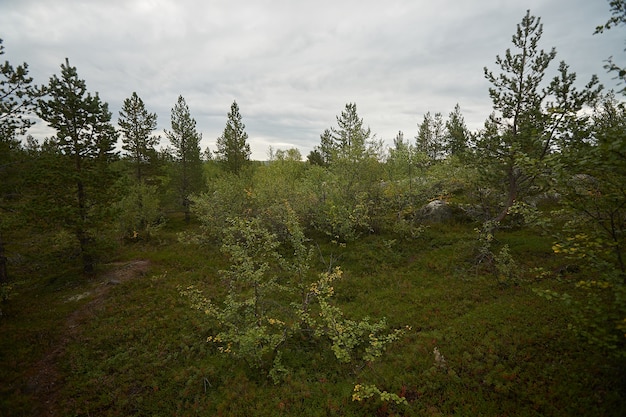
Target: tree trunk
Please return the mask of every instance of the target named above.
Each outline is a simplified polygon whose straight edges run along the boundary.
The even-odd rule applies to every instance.
[[[0,283],[6,283],[8,282],[7,259],[5,255],[4,243],[2,237],[1,233],[0,236]]]
[[[92,275],[95,270],[95,262],[90,250],[90,244],[91,240],[84,231],[85,230],[80,229],[76,232],[79,242],[81,255],[83,267],[83,273],[86,275]]]
[[[188,224],[190,223],[190,202],[188,197],[185,197],[183,202],[185,219],[185,223]]]
[[[77,183],[77,192],[79,211],[79,218],[78,220],[79,224],[76,230],[76,236],[79,242],[81,255],[83,264],[83,272],[87,275],[92,275],[95,269],[94,266],[95,262],[90,250],[90,245],[91,239],[85,230],[85,225],[87,218],[87,214],[86,197],[83,183],[79,180]]]
[[[508,212],[515,202],[518,192],[518,178],[515,172],[515,167],[511,167],[509,174],[509,186],[507,199],[504,207],[502,210],[494,220],[499,223],[508,215]]]

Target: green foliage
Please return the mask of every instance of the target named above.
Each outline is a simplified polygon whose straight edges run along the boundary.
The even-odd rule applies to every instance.
[[[303,318],[309,328],[313,329],[315,336],[328,338],[331,342],[331,349],[339,362],[347,363],[362,362],[371,362],[381,357],[387,345],[395,341],[403,335],[403,329],[397,329],[390,333],[386,334],[387,326],[386,320],[383,319],[376,323],[371,323],[367,317],[357,322],[349,319],[345,319],[342,310],[330,303],[334,293],[333,282],[342,276],[341,269],[337,267],[333,271],[321,273],[317,282],[313,283],[310,288],[310,296],[315,297],[319,306],[319,318],[306,313]]]
[[[568,291],[572,293],[546,292],[541,294],[549,299],[557,299],[566,303],[570,308],[571,320],[568,325],[571,330],[591,344],[613,355],[622,357],[626,355],[626,335],[624,331],[624,324],[626,317],[626,285],[624,281],[623,274],[610,259],[613,249],[610,242],[600,237],[596,237],[583,233],[578,233],[572,236],[565,237],[553,246],[553,250],[557,255],[565,257],[577,272],[573,287]]]
[[[157,125],[157,117],[156,113],[149,113],[146,109],[142,99],[138,96],[136,92],[133,92],[131,97],[124,100],[123,108],[119,113],[118,123],[123,134],[122,140],[123,142],[122,148],[127,152],[135,167],[135,175],[138,182],[142,181],[142,167],[155,157],[156,153],[155,146],[160,142],[160,137],[151,136]]]
[[[379,396],[380,400],[384,402],[391,402],[397,404],[409,405],[407,401],[404,397],[401,397],[396,394],[382,391],[374,385],[365,385],[357,384],[354,388],[354,392],[352,396],[352,401],[361,401],[365,400],[374,396]]]
[[[555,254],[567,260],[567,270],[573,273],[571,288],[566,292],[556,292],[550,295],[565,301],[571,310],[569,327],[584,339],[601,349],[617,356],[625,356],[626,339],[623,329],[626,316],[626,268],[624,264],[624,248],[626,244],[626,213],[624,157],[625,153],[623,136],[626,131],[626,109],[609,94],[599,105],[592,117],[594,140],[567,148],[555,162],[558,188],[562,194],[563,208],[552,216],[559,219],[557,239],[552,248]]]
[[[346,159],[353,162],[367,156],[369,144],[371,137],[371,129],[363,127],[363,119],[358,117],[356,103],[347,103],[340,116],[336,116],[337,126],[326,129],[320,137],[320,144],[310,156],[311,163],[318,163],[322,162],[323,166],[328,166],[341,159]]]
[[[94,273],[95,255],[95,245],[98,233],[107,214],[107,204],[111,203],[112,197],[110,193],[115,174],[110,169],[110,162],[115,158],[114,147],[118,135],[111,123],[111,114],[106,103],[102,102],[97,94],[88,93],[85,81],[78,78],[77,70],[67,61],[61,67],[61,77],[51,76],[47,90],[48,99],[39,101],[39,116],[56,130],[56,136],[48,141],[39,151],[42,157],[38,167],[42,176],[33,180],[41,183],[43,177],[50,180],[40,191],[42,205],[38,207],[42,215],[48,219],[58,216],[65,226],[72,230],[80,247],[84,273]]]
[[[244,167],[249,162],[251,153],[249,144],[247,141],[248,135],[245,131],[245,125],[242,121],[242,117],[237,102],[233,101],[231,108],[227,116],[227,122],[223,134],[218,138],[216,143],[217,149],[215,152],[217,161],[221,162],[227,172],[237,174],[241,172]]]
[[[337,119],[337,125],[325,130],[306,164],[297,150],[270,150],[269,163],[251,164],[239,108],[233,103],[223,138],[234,138],[244,162],[224,171],[225,160],[201,162],[195,122],[181,96],[173,112],[170,140],[177,149],[155,153],[150,136],[155,120],[135,94],[123,104],[127,158],[113,163],[106,106],[88,94],[67,63],[58,84],[70,79],[81,97],[72,99],[79,117],[98,110],[77,136],[57,119],[60,136],[39,143],[32,137],[23,147],[11,137],[0,144],[0,255],[17,278],[0,280],[3,319],[0,323],[0,414],[14,415],[280,415],[624,415],[623,377],[626,318],[624,258],[625,107],[609,96],[592,113],[585,109],[596,97],[594,80],[582,91],[574,89],[575,77],[563,63],[552,82],[543,83],[544,73],[555,53],[540,51],[541,22],[527,13],[512,40],[516,50],[496,59],[502,74],[487,72],[495,111],[477,140],[466,130],[458,105],[444,126],[441,115],[424,119],[417,136],[424,136],[420,153],[399,133],[387,155],[350,103]],[[82,252],[76,230],[84,231],[92,254],[115,232],[133,244],[106,248],[110,257],[146,262],[152,270],[131,276],[128,264],[103,265],[104,272],[87,281],[67,265]],[[162,223],[163,188],[170,184],[199,222],[185,223],[181,213],[172,214]],[[422,225],[421,207],[438,198],[454,211],[450,221]],[[185,160],[211,180],[204,194],[183,184]],[[61,98],[48,101],[49,120],[61,107],[66,91],[50,93]],[[85,223],[76,220],[81,209],[76,179],[83,180]],[[169,169],[167,178],[154,175],[157,161]],[[15,133],[29,126],[25,119],[12,125]],[[135,133],[140,153],[127,139]],[[127,173],[110,188],[114,176]],[[76,169],[77,154],[86,156]],[[469,219],[486,221],[477,228]],[[506,214],[506,222],[492,221]]]
[[[371,231],[372,215],[372,209],[371,204],[366,193],[360,193],[354,196],[350,201],[342,200],[340,194],[333,192],[337,189],[332,189],[327,196],[327,200],[318,207],[318,211],[314,214],[313,223],[314,228],[324,233],[336,241],[347,242],[354,241],[363,234]]]
[[[330,271],[321,273],[316,281],[310,282],[308,276],[313,250],[306,246],[306,239],[293,210],[286,204],[284,210],[277,214],[283,230],[281,241],[256,218],[235,218],[229,220],[230,226],[224,231],[222,250],[231,260],[231,269],[219,271],[228,292],[219,306],[207,299],[193,285],[180,292],[191,299],[194,306],[214,319],[220,325],[220,330],[215,336],[209,336],[208,341],[218,344],[218,351],[246,361],[251,368],[260,370],[277,384],[291,372],[282,362],[286,343],[308,335],[320,340],[327,340],[338,362],[355,364],[372,362],[380,357],[387,345],[399,339],[404,330],[396,330],[387,334],[387,325],[384,319],[372,324],[368,318],[358,321],[346,319],[342,310],[332,303],[334,292],[333,282],[341,277],[342,273],[338,267]]]
[[[602,33],[606,30],[608,30],[626,23],[626,2],[623,0],[609,0],[610,9],[612,15],[605,24],[597,26],[594,34]],[[615,74],[621,85],[626,79],[626,69],[623,67],[618,65],[614,62],[612,57],[609,57],[604,67],[609,72],[617,73]],[[626,92],[626,86],[620,90],[622,94]]]
[[[448,119],[445,126],[446,134],[446,152],[452,156],[463,156],[469,148],[472,136],[465,123],[464,118],[461,112],[460,106],[457,102],[453,111],[449,115]]]
[[[557,54],[554,48],[547,52],[538,48],[543,32],[543,26],[540,19],[533,16],[528,11],[517,28],[512,40],[516,52],[507,49],[504,57],[497,56],[496,63],[503,71],[498,75],[485,68],[485,77],[492,84],[489,93],[494,105],[494,112],[485,123],[485,127],[476,144],[475,163],[483,177],[483,182],[498,193],[498,213],[493,219],[500,222],[507,216],[509,208],[518,200],[522,200],[538,189],[542,179],[548,175],[545,163],[552,151],[574,136],[585,116],[580,116],[581,109],[586,105],[592,104],[599,92],[598,80],[594,76],[581,92],[574,87],[576,75],[569,72],[568,66],[562,61],[559,67],[559,74],[546,87],[542,81],[550,64]]]
[[[477,269],[481,268],[491,271],[499,285],[506,287],[512,285],[519,285],[523,273],[523,269],[515,260],[512,255],[511,250],[508,244],[500,245],[500,249],[496,252],[494,247],[497,242],[495,238],[495,232],[499,226],[497,222],[489,221],[485,221],[481,228],[474,229],[478,234],[475,250],[474,264]]]
[[[119,260],[150,259],[151,271],[116,285],[103,285],[117,267],[111,266],[107,274],[87,282],[65,272],[51,285],[40,271],[24,264],[14,271],[27,279],[17,295],[3,307],[4,318],[0,322],[0,350],[6,359],[0,369],[0,409],[4,415],[41,414],[47,411],[42,385],[33,384],[30,375],[38,375],[40,361],[49,351],[56,351],[57,370],[62,381],[54,407],[59,414],[144,415],[198,414],[215,415],[377,415],[479,414],[490,415],[546,415],[581,414],[594,416],[623,414],[619,363],[592,345],[578,343],[566,326],[570,318],[567,304],[547,303],[523,286],[500,286],[490,270],[470,277],[457,275],[457,268],[465,264],[475,237],[470,224],[431,225],[418,239],[404,240],[391,233],[364,236],[340,249],[320,234],[306,244],[302,263],[291,257],[295,245],[281,236],[278,250],[288,267],[301,269],[302,280],[275,265],[269,265],[282,285],[292,276],[294,291],[275,292],[290,313],[303,306],[313,284],[320,282],[318,268],[330,273],[340,257],[343,274],[330,285],[334,291],[329,303],[343,312],[341,320],[359,323],[361,317],[387,317],[390,330],[409,323],[414,329],[388,346],[382,358],[370,363],[363,359],[368,340],[352,349],[351,363],[341,363],[333,353],[331,334],[317,338],[296,316],[290,321],[280,319],[297,330],[279,346],[276,360],[264,358],[261,372],[217,348],[226,344],[205,341],[225,329],[214,319],[189,308],[189,300],[180,297],[176,287],[192,285],[220,309],[228,291],[218,270],[230,270],[231,259],[211,242],[202,245],[178,243],[176,236],[181,231],[196,232],[196,224],[187,226],[179,215],[170,217],[153,239],[123,246]],[[526,230],[502,230],[498,234],[499,243],[508,244],[512,255],[520,263],[541,264],[549,272],[561,262],[550,254],[551,238]],[[569,291],[567,283],[543,278],[532,286],[557,292]],[[309,296],[308,310],[319,326],[325,327],[316,297]],[[310,271],[303,270],[312,243],[327,261],[333,253],[333,261],[322,264],[315,255],[309,262]],[[52,243],[26,235],[20,236],[34,249],[51,247]],[[68,233],[55,239],[58,250],[74,241]],[[350,401],[355,392],[374,392],[372,398]],[[104,299],[96,295],[103,289],[110,291]],[[408,404],[397,403],[392,395],[405,399]],[[442,358],[436,360],[433,348],[437,347]],[[68,330],[68,316],[77,325]]]
[[[283,343],[291,330],[282,308],[278,308],[286,290],[278,280],[275,265],[282,263],[282,259],[277,250],[280,244],[274,235],[264,228],[257,219],[234,218],[229,221],[230,225],[224,231],[222,249],[231,259],[231,269],[219,271],[228,292],[221,306],[216,306],[192,287],[181,292],[191,297],[195,306],[217,321],[222,329],[207,341],[216,343],[220,352],[245,360],[251,367],[275,375],[282,367],[278,353],[278,347]]]
[[[145,183],[139,183],[128,186],[126,190],[126,194],[120,201],[116,203],[118,227],[118,231],[121,237],[126,239],[133,240],[150,237],[162,226],[164,217],[161,209],[159,196],[157,187],[144,184]]]
[[[446,125],[443,120],[443,117],[441,113],[436,113],[433,115],[428,111],[424,116],[422,123],[418,124],[418,134],[416,137],[416,151],[425,154],[430,162],[442,159],[444,157],[446,148],[446,138],[447,134],[445,130]]]
[[[520,267],[515,261],[512,256],[508,245],[503,245],[499,252],[494,257],[497,279],[500,284],[504,285],[519,284],[519,278],[521,275]]]
[[[174,161],[173,179],[172,184],[179,202],[183,207],[185,215],[185,219],[188,223],[190,219],[191,194],[202,191],[204,187],[204,173],[202,165],[200,146],[201,134],[196,131],[196,121],[192,118],[187,104],[182,96],[179,96],[177,103],[172,109],[171,116],[171,131],[165,131],[166,138],[168,139],[174,148],[172,154]]]
[[[29,127],[35,123],[28,117],[35,112],[36,106],[36,101],[43,93],[45,90],[32,84],[33,78],[28,76],[28,64],[24,63],[14,68],[7,60],[0,65],[0,155],[6,151],[5,146],[16,142],[16,136],[25,134]],[[0,38],[0,56],[4,54],[4,47]]]

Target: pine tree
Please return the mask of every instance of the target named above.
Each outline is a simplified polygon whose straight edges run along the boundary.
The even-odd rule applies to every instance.
[[[36,100],[42,93],[42,89],[33,85],[32,78],[28,76],[28,67],[25,63],[15,68],[6,60],[0,67],[0,214],[0,283],[8,282],[7,259],[5,253],[5,243],[3,239],[3,229],[11,227],[9,218],[16,218],[18,210],[14,207],[21,187],[22,179],[20,174],[22,155],[20,143],[16,136],[25,134],[28,128],[34,123],[29,117],[36,107]],[[4,47],[0,38],[0,55],[4,55]]]
[[[142,182],[142,167],[149,162],[150,158],[156,154],[155,147],[160,141],[159,137],[152,136],[152,132],[157,128],[157,117],[156,113],[149,113],[146,109],[144,103],[137,93],[133,92],[131,97],[124,100],[123,108],[119,113],[118,123],[121,129],[123,145],[122,147],[133,161],[135,168],[135,173],[137,182]]]
[[[60,215],[65,226],[71,230],[78,241],[83,265],[83,271],[88,274],[93,273],[95,264],[95,242],[103,216],[103,212],[110,201],[107,191],[110,187],[112,180],[109,164],[115,156],[114,145],[117,139],[117,134],[111,123],[111,114],[106,103],[102,102],[97,93],[93,95],[87,92],[85,81],[78,78],[77,70],[66,61],[61,67],[61,77],[54,76],[50,78],[47,90],[48,97],[39,101],[39,116],[56,130],[56,136],[50,140],[50,146],[59,154],[58,162],[47,174],[55,177],[48,196],[52,204],[47,212]]]
[[[547,69],[557,53],[553,47],[548,53],[538,47],[543,31],[540,19],[532,16],[528,10],[512,39],[516,52],[507,49],[504,58],[497,56],[496,61],[502,72],[496,75],[485,67],[485,77],[492,85],[488,91],[494,106],[494,112],[488,120],[484,131],[477,141],[478,166],[487,181],[505,185],[504,196],[498,216],[493,219],[497,222],[503,220],[514,203],[530,190],[534,184],[545,158],[558,146],[558,140],[568,137],[577,122],[579,110],[596,96],[599,90],[593,88],[598,84],[595,75],[584,90],[579,92],[574,86],[575,74],[570,74],[565,63],[560,63],[559,74],[547,87],[542,83]]]
[[[336,116],[337,122],[337,128],[331,128],[331,137],[334,150],[339,158],[347,158],[351,160],[357,160],[363,158],[366,154],[367,146],[371,136],[371,131],[369,127],[363,128],[363,119],[358,116],[356,103],[348,103],[340,116]]]
[[[222,135],[217,138],[217,149],[215,152],[217,160],[221,162],[227,171],[237,174],[240,173],[243,168],[250,160],[250,146],[248,142],[248,135],[245,131],[245,124],[243,124],[241,115],[236,101],[233,101],[230,111],[227,116],[227,123]]]
[[[204,177],[202,165],[200,144],[201,136],[196,129],[196,121],[191,117],[189,109],[183,97],[179,96],[177,103],[172,109],[171,114],[171,124],[172,130],[164,132],[167,138],[173,146],[173,156],[175,167],[174,183],[176,188],[177,195],[184,209],[186,223],[190,221],[190,206],[191,202],[190,195],[201,190],[204,184]]]
[[[28,65],[25,63],[14,68],[7,60],[0,67],[0,153],[8,150],[8,146],[15,146],[16,139],[16,135],[24,135],[27,129],[35,123],[28,116],[36,111],[36,99],[43,94],[44,89],[32,84],[33,78],[28,76]],[[0,55],[4,54],[3,40],[0,38]]]

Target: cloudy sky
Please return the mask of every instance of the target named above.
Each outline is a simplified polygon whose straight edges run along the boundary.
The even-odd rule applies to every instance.
[[[254,159],[266,159],[269,145],[276,149],[298,148],[305,157],[317,143],[323,130],[333,125],[347,102],[356,102],[359,115],[377,136],[389,144],[400,129],[409,139],[417,135],[417,126],[426,112],[448,114],[458,102],[471,130],[479,129],[492,109],[483,67],[497,71],[494,58],[512,46],[511,37],[528,8],[543,21],[542,49],[557,48],[557,61],[565,60],[583,84],[595,73],[606,87],[615,88],[615,83],[603,68],[603,60],[613,55],[618,62],[626,62],[624,27],[593,36],[594,28],[609,18],[608,0],[375,0],[83,0],[1,0],[0,5],[0,38],[4,39],[5,59],[15,65],[26,61],[37,84],[47,83],[51,75],[59,73],[66,56],[90,89],[108,103],[116,123],[122,102],[135,91],[144,101],[148,110],[158,114],[159,130],[170,128],[170,112],[180,94],[184,97],[203,137],[202,146],[215,150],[215,139],[222,133],[232,101],[237,100],[248,133]],[[39,123],[30,133],[40,138],[46,135],[45,124]],[[550,67],[556,72],[558,61]]]

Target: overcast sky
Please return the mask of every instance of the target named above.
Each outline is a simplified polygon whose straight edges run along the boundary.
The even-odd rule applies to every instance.
[[[115,125],[123,101],[136,91],[149,111],[158,113],[159,130],[170,128],[170,112],[180,94],[184,97],[203,137],[202,146],[215,150],[215,139],[222,133],[233,99],[238,103],[249,137],[253,159],[266,159],[270,144],[275,149],[298,148],[305,157],[319,142],[319,134],[336,123],[336,118],[350,101],[357,104],[358,114],[377,136],[390,144],[399,130],[412,139],[425,113],[442,112],[446,117],[458,102],[469,128],[479,130],[492,108],[482,67],[497,71],[494,58],[512,46],[511,38],[527,9],[543,19],[544,31],[541,48],[557,47],[557,57],[551,68],[555,72],[561,59],[568,63],[582,85],[595,73],[606,87],[615,88],[615,83],[603,68],[603,61],[610,56],[626,64],[626,28],[617,28],[600,35],[593,35],[594,29],[610,17],[608,0],[375,0],[83,0],[1,0],[0,5],[0,38],[4,39],[5,59],[15,65],[27,62],[36,83],[45,84],[53,74],[60,74],[60,66],[67,56],[91,92],[97,92],[109,105]],[[49,133],[42,122],[29,132],[40,139]]]

